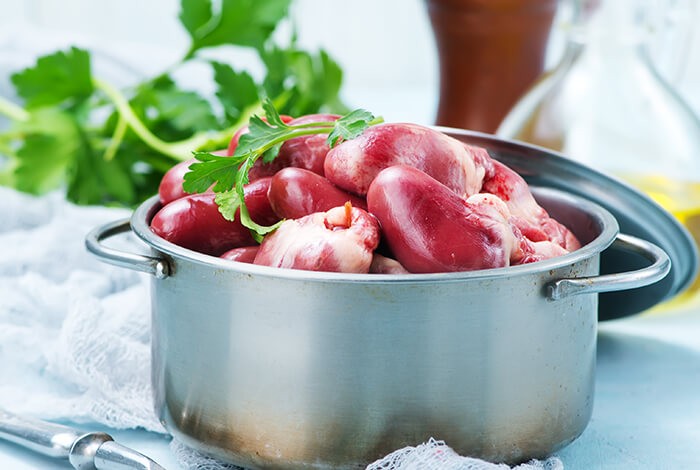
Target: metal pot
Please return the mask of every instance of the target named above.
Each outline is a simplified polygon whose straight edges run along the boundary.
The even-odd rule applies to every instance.
[[[511,463],[548,456],[580,435],[590,419],[593,403],[598,292],[635,288],[661,280],[671,268],[668,256],[654,244],[619,233],[617,221],[607,210],[582,198],[551,189],[539,189],[535,195],[550,214],[570,227],[586,246],[565,256],[533,264],[481,271],[423,275],[355,275],[278,269],[222,260],[175,246],[150,232],[149,222],[159,207],[156,197],[144,202],[130,219],[99,227],[86,237],[88,249],[107,262],[152,274],[153,380],[156,412],[169,431],[190,446],[221,459],[249,468],[360,468],[400,447],[421,443],[432,437],[443,440],[460,454]],[[598,276],[600,253],[611,245],[647,257],[651,265],[632,272]],[[152,249],[150,256],[119,252],[102,244],[103,239],[131,230]]]

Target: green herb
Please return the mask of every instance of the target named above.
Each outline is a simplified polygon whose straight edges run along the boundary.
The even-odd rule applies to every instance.
[[[297,48],[294,31],[286,41],[273,34],[282,22],[287,21],[291,0],[181,0],[180,21],[190,37],[190,44],[181,59],[161,73],[125,89],[120,89],[93,74],[91,52],[74,47],[38,58],[35,65],[12,74],[11,81],[22,104],[18,105],[0,97],[0,114],[9,118],[10,126],[0,130],[0,183],[28,192],[38,194],[58,188],[64,189],[68,198],[78,203],[134,205],[156,192],[163,173],[177,162],[191,158],[193,150],[207,152],[227,147],[234,132],[262,109],[263,98],[268,97],[282,113],[294,116],[317,112],[347,112],[338,97],[343,74],[338,65],[323,51],[312,53]],[[232,45],[253,50],[265,67],[263,77],[257,82],[249,72],[230,64],[203,59],[200,52],[216,47]],[[182,88],[174,78],[176,72],[193,61],[211,67],[214,93],[211,97]]]
[[[190,171],[185,174],[183,187],[186,192],[195,193],[203,192],[213,187],[220,212],[229,220],[234,220],[236,210],[240,208],[241,223],[250,229],[258,241],[266,234],[277,228],[278,224],[270,226],[262,226],[252,221],[244,202],[244,185],[249,182],[248,173],[258,159],[262,158],[264,163],[269,163],[277,157],[281,146],[285,141],[305,135],[328,134],[327,142],[331,148],[341,141],[353,139],[370,126],[382,122],[381,118],[374,117],[370,112],[363,110],[355,110],[334,121],[309,123],[298,125],[289,125],[284,123],[271,101],[265,100],[262,105],[266,121],[256,115],[252,116],[249,123],[249,132],[241,136],[233,156],[223,157],[204,152],[195,152],[195,158],[199,161],[190,165]]]

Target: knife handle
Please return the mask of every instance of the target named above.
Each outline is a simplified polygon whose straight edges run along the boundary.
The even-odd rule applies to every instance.
[[[17,444],[34,451],[50,457],[66,459],[77,469],[89,469],[94,468],[93,459],[96,451],[102,443],[113,440],[110,436],[104,433],[83,433],[66,426],[18,416],[0,409],[0,438]]]

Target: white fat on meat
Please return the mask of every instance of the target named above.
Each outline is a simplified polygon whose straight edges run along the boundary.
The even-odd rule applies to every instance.
[[[508,255],[511,262],[515,259],[520,259],[522,250],[520,241],[513,229],[511,222],[512,217],[508,207],[505,202],[495,195],[487,193],[478,193],[467,198],[466,202],[473,208],[475,212],[487,216],[481,218],[485,221],[491,221],[491,226],[500,233],[504,250]]]
[[[550,217],[546,211],[536,202],[525,180],[513,170],[499,162],[493,161],[493,174],[484,180],[482,191],[496,195],[505,202],[512,216],[511,221],[527,239],[533,242],[549,241],[557,244],[568,252],[580,248],[580,244],[574,234],[564,226]]]
[[[409,273],[401,263],[391,258],[375,253],[373,257],[369,272],[373,274],[405,274]]]
[[[326,212],[315,213],[298,219],[287,220],[273,233],[265,237],[255,258],[255,264],[284,268],[331,272],[368,273],[372,262],[373,252],[379,242],[379,225],[375,218],[363,210],[346,205],[334,208]]]
[[[519,228],[518,217],[513,216],[507,204],[496,195],[488,193],[479,193],[468,198],[467,203],[484,211],[491,211],[485,213],[492,219],[502,221],[504,224],[501,229],[504,244],[510,254],[510,261],[511,265],[523,264],[557,257],[569,253],[567,249],[557,243],[547,240],[534,242],[525,237]]]

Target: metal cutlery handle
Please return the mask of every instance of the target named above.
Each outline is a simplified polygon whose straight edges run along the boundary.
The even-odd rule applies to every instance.
[[[96,452],[103,443],[114,440],[106,433],[83,433],[66,426],[18,416],[0,409],[0,438],[7,440],[34,451],[50,457],[66,459],[78,470],[95,470],[94,459]]]
[[[132,469],[145,470],[164,470],[162,467],[147,457],[133,450],[114,442],[110,435],[100,432],[84,433],[66,426],[18,416],[0,409],[0,438],[17,444],[31,450],[50,457],[68,460],[73,467],[78,470],[105,470],[109,469],[118,470]]]
[[[121,470],[166,470],[149,458],[140,453],[113,441],[106,442],[100,446],[94,458],[95,465],[98,469]]]
[[[52,457],[68,459],[73,443],[82,435],[70,428],[56,424],[21,417],[0,409],[0,438],[10,441],[39,453]]]

